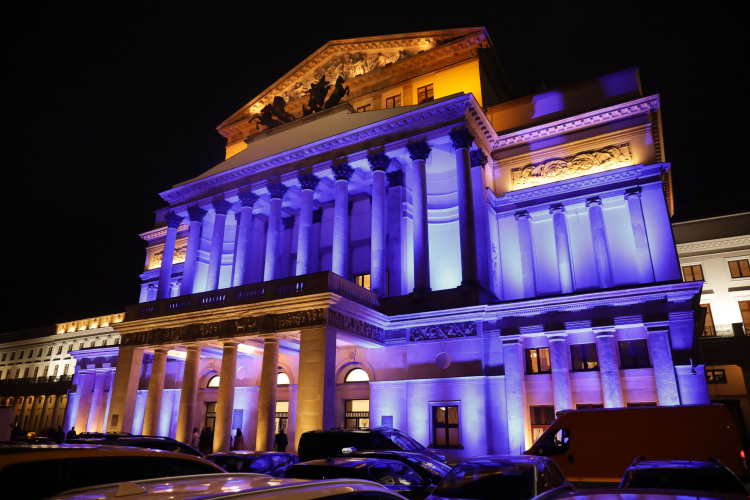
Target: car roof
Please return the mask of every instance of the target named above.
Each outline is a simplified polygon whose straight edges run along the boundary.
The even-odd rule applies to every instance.
[[[430,456],[420,452],[407,451],[399,450],[363,450],[350,453],[345,455],[347,457],[351,456],[354,457],[366,455],[385,455],[407,457],[420,458],[424,458],[428,459],[433,460]]]
[[[325,466],[348,467],[356,467],[362,465],[374,463],[395,463],[401,465],[398,461],[379,458],[367,458],[357,457],[345,458],[339,457],[337,458],[313,460],[296,465],[311,466]]]
[[[402,432],[397,429],[388,428],[384,427],[371,427],[369,428],[335,428],[324,430],[318,430],[305,432],[304,434],[313,434],[336,433],[342,432],[349,433],[358,433],[362,434],[369,433],[373,431],[386,432]]]
[[[171,457],[192,460],[198,460],[204,463],[211,463],[194,456],[173,452],[132,447],[91,444],[34,445],[30,444],[13,444],[0,446],[0,468],[11,463],[19,462],[57,459],[110,456],[157,456]]]
[[[571,491],[565,491],[554,496],[555,500],[573,499],[580,500],[684,500],[685,498],[700,499],[735,500],[741,498],[747,498],[746,495],[723,493],[688,490],[673,490],[663,489],[629,488],[624,489],[614,488],[604,488],[600,489],[586,489]]]
[[[484,456],[478,456],[462,461],[458,465],[471,463],[472,464],[486,464],[489,462],[497,464],[534,464],[542,461],[546,461],[546,458],[532,455],[488,455]]]
[[[720,463],[707,461],[691,461],[669,460],[645,460],[634,464],[629,467],[629,470],[638,469],[669,468],[708,468],[723,469],[725,468]]]
[[[261,456],[284,455],[282,456],[290,455],[290,453],[265,451],[239,450],[240,451],[235,451],[219,452],[206,455],[206,458],[212,457],[225,456]]]
[[[61,500],[91,499],[94,494],[99,499],[114,499],[121,488],[141,488],[141,494],[137,496],[133,493],[132,499],[164,500],[169,499],[176,500],[198,498],[205,500],[227,498],[244,492],[243,498],[250,496],[257,499],[284,498],[303,500],[359,491],[382,491],[387,489],[381,485],[369,481],[353,479],[313,480],[276,478],[260,474],[210,474],[204,475],[146,480],[129,483],[117,483],[73,490],[60,494],[54,498]]]

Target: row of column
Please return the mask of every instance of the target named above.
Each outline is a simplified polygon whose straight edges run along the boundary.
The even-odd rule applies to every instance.
[[[614,285],[613,274],[601,199],[593,196],[586,201],[590,224],[597,274],[600,288],[610,288]],[[654,281],[654,274],[641,202],[641,189],[637,188],[624,193],[627,202],[635,244],[635,253],[640,283],[650,283]],[[575,290],[566,213],[563,204],[552,204],[548,210],[552,217],[561,293],[571,293]],[[521,211],[514,213],[518,228],[524,295],[524,299],[537,296],[531,218],[529,211]]]
[[[480,285],[480,277],[489,276],[488,226],[481,169],[488,160],[482,151],[470,151],[474,138],[466,128],[450,132],[450,140],[455,151],[463,285]],[[387,208],[386,183],[401,185],[403,173],[397,178],[386,172],[392,160],[384,152],[367,156],[372,173],[371,246],[371,290],[383,296],[388,294],[386,279],[387,259]],[[416,293],[430,291],[429,243],[425,163],[432,149],[425,140],[407,145],[413,168],[414,280]],[[349,248],[348,185],[355,169],[344,163],[331,167],[335,184],[332,272],[347,277]],[[242,209],[234,214],[238,223],[235,241],[235,255],[232,273],[232,287],[248,283],[248,258],[251,250],[252,210],[259,197],[251,192],[239,193]],[[270,198],[269,219],[265,250],[264,282],[277,279],[281,246],[282,201],[289,188],[280,182],[267,185]],[[307,275],[314,196],[320,179],[312,174],[303,174],[298,179],[302,189],[295,275]],[[193,294],[202,220],[208,212],[196,206],[187,208],[190,221],[187,248],[180,295]],[[225,200],[213,201],[215,219],[208,267],[206,291],[218,288],[226,218],[232,204]],[[167,231],[156,299],[169,298],[172,263],[177,234],[182,218],[171,212],[166,215]]]
[[[47,428],[51,428],[56,429],[58,425],[63,425],[63,419],[68,397],[64,394],[59,395],[47,395],[20,397],[16,398],[14,406],[14,426],[20,427],[27,432],[39,432]]]
[[[86,432],[104,432],[106,425],[107,415],[112,396],[112,388],[115,377],[115,369],[108,367],[103,368],[93,368],[87,369],[79,368],[74,375],[73,383],[76,392],[70,392],[68,408],[64,425],[66,431],[75,426],[77,433]]]

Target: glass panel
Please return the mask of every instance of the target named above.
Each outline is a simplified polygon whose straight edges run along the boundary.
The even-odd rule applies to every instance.
[[[278,373],[277,378],[277,385],[288,385],[290,384],[290,380],[287,374],[283,373]]]
[[[636,367],[650,367],[650,360],[648,351],[647,340],[639,340],[633,342],[634,349],[634,353],[636,360]]]
[[[369,382],[369,377],[367,373],[361,369],[357,368],[350,371],[345,378],[345,382]]]
[[[279,413],[288,413],[289,411],[289,401],[277,401],[276,406],[276,412]]]
[[[631,368],[634,366],[633,357],[631,353],[631,343],[626,341],[622,341],[618,343],[621,365],[622,368]]]
[[[534,497],[534,470],[530,464],[518,464],[487,459],[480,462],[476,460],[470,463],[462,464],[455,467],[440,484],[433,494],[440,497],[470,499],[492,498],[500,491],[504,500],[525,500]]]
[[[694,279],[691,266],[684,266],[683,269],[684,278],[686,282],[690,282],[695,280]]]
[[[439,446],[443,446],[447,444],[446,439],[446,434],[444,429],[440,428],[436,430],[435,444]]]
[[[220,382],[220,378],[219,376],[215,376],[209,380],[207,387],[211,388],[215,388],[219,387]]]
[[[598,365],[598,358],[595,344],[585,344],[583,347],[585,355],[586,363],[586,369],[595,369]]]
[[[405,465],[400,463],[392,463],[391,466],[396,476],[397,483],[404,486],[413,486],[421,484],[421,479],[412,469]]]
[[[585,369],[585,365],[583,357],[583,347],[580,345],[570,345],[571,355],[571,362],[573,370],[581,370]]]
[[[207,412],[210,413],[215,413],[216,411],[216,407],[217,403],[215,402],[208,402],[207,405]]]
[[[695,266],[693,266],[693,274],[695,278],[696,281],[700,281],[704,280],[703,274],[702,271],[702,267],[699,265]]]
[[[370,400],[350,400],[346,402],[351,405],[350,406],[351,409],[347,409],[347,411],[356,412],[369,412],[370,406]]]
[[[527,373],[538,373],[538,355],[536,349],[526,349],[526,367]]]
[[[730,261],[729,264],[730,273],[732,278],[739,278],[740,276],[740,270],[738,261]]]
[[[457,425],[458,423],[458,407],[456,406],[447,407],[448,420],[448,424],[451,425]]]
[[[348,418],[346,419],[345,420],[345,428],[352,429],[356,429],[357,427],[357,420],[359,419],[353,418]]]
[[[446,411],[445,407],[435,407],[435,418],[437,423],[440,424],[445,424],[445,411]]]
[[[459,429],[456,427],[452,427],[448,429],[448,444],[451,445],[459,445]]]
[[[539,350],[540,372],[544,373],[545,372],[551,372],[551,367],[549,355],[549,348],[540,348]]]
[[[750,275],[750,261],[748,260],[741,260],[740,262],[739,260],[740,271],[740,275],[743,277],[749,277]]]

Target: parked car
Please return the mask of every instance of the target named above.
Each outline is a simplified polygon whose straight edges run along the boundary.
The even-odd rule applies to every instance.
[[[66,444],[90,444],[120,446],[129,446],[133,447],[168,451],[201,457],[205,456],[201,452],[186,444],[169,437],[151,436],[124,434],[83,434],[73,439],[66,440]]]
[[[328,430],[310,431],[302,434],[298,448],[299,461],[306,462],[312,460],[336,457],[352,448],[359,450],[392,450],[411,451],[421,453],[442,462],[447,461],[443,455],[433,450],[426,448],[406,434],[396,429],[384,428],[349,429],[336,428]]]
[[[163,480],[144,480],[84,488],[66,492],[56,497],[57,500],[77,500],[135,498],[145,496],[150,500],[186,500],[198,497],[202,500],[216,500],[229,499],[236,500],[269,499],[288,500],[359,499],[372,500],[404,500],[401,496],[391,493],[384,487],[373,482],[352,479],[342,480],[312,481],[274,478],[268,476],[252,474],[225,474],[221,475],[207,475],[179,478],[171,478],[167,481]]]
[[[434,487],[429,479],[423,478],[407,465],[399,461],[375,458],[330,458],[322,460],[316,460],[294,465],[285,473],[285,478],[306,479],[357,479],[373,481],[378,483],[390,490],[412,499],[424,499]]]
[[[275,477],[283,477],[285,472],[294,464],[299,463],[297,455],[278,452],[244,451],[230,451],[205,455],[206,459],[216,464],[226,471],[232,473],[257,473],[266,474]]]
[[[601,489],[567,490],[551,494],[544,494],[539,500],[742,500],[747,500],[747,496],[727,493],[707,492],[696,495],[695,491],[685,490],[640,489],[599,488]]]
[[[528,500],[540,495],[544,498],[550,497],[565,491],[573,490],[573,485],[569,483],[553,461],[545,458],[520,455],[500,455],[492,456],[475,457],[461,462],[452,469],[427,499],[436,500],[443,498],[480,500],[489,499],[516,500]]]
[[[23,436],[19,437],[14,437],[9,441],[13,443],[26,444],[52,445],[58,444],[54,440],[44,437],[34,437]]]
[[[399,461],[413,468],[421,477],[430,479],[433,484],[437,485],[450,471],[451,467],[424,454],[419,453],[394,450],[395,451],[357,451],[347,454],[340,455],[340,458],[348,457],[377,458],[394,460]]]
[[[0,448],[0,481],[2,498],[29,500],[47,498],[70,489],[125,481],[211,473],[226,474],[220,467],[202,458],[170,452],[132,448],[95,445],[60,445],[50,446],[40,445],[8,444]]]
[[[738,432],[726,407],[719,405],[707,405],[619,408],[607,409],[565,410],[524,454],[544,456],[554,460],[568,479],[574,481],[619,483],[634,457],[643,456],[656,460],[705,460],[709,457],[715,457],[740,477],[748,473],[747,465]]]
[[[710,492],[732,493],[747,495],[748,491],[736,475],[717,460],[707,461],[654,461],[644,460],[639,457],[633,463],[624,475],[620,484],[620,488],[629,488],[671,489]]]

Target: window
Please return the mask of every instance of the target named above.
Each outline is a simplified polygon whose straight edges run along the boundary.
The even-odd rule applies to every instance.
[[[711,337],[716,336],[716,332],[714,326],[710,305],[706,304],[705,306],[700,306],[707,310],[706,311],[704,326],[702,336]]]
[[[17,369],[16,371],[15,378],[16,380],[19,379],[20,369]]]
[[[750,301],[738,301],[738,305],[740,309],[741,317],[744,324],[745,329],[746,333],[750,330]]]
[[[432,425],[433,429],[433,446],[459,446],[459,415],[458,406],[433,406]]]
[[[207,387],[210,388],[218,388],[220,383],[220,376],[213,376],[208,382]]]
[[[370,280],[371,276],[368,272],[368,274],[357,275],[353,278],[356,284],[365,288],[369,290],[371,289],[371,282]]]
[[[548,348],[534,348],[532,349],[526,349],[526,374],[547,373],[551,372],[551,368]]]
[[[657,406],[656,402],[636,402],[632,403],[627,403],[627,407],[652,407]]]
[[[102,347],[107,346],[108,340],[109,339],[103,339],[102,342]]]
[[[704,278],[701,265],[694,265],[690,266],[683,266],[682,268],[685,282],[702,281],[704,280]]]
[[[49,366],[45,366],[44,369],[43,373],[43,377],[47,377],[49,368]]]
[[[12,354],[11,352],[11,357],[10,359],[11,361],[14,360],[15,356],[15,352],[13,352]]]
[[[422,481],[421,477],[414,472],[409,466],[393,461],[391,465],[397,485],[404,486],[417,486],[421,485]]]
[[[630,368],[647,368],[651,366],[649,356],[647,342],[646,340],[635,340],[631,341],[619,341],[619,348],[621,368],[625,369]]]
[[[359,112],[363,112],[370,111],[371,109],[371,104],[367,104],[359,107],[355,110],[359,113]]]
[[[434,100],[433,84],[429,84],[422,87],[417,88],[418,99],[417,100],[419,104],[432,101]]]
[[[33,349],[30,349],[28,353],[28,357],[29,359],[33,357]]]
[[[604,408],[603,404],[577,404],[575,408],[579,410],[584,409],[599,409]]]
[[[68,374],[69,366],[71,365],[67,364],[64,366],[63,375],[67,375]]]
[[[391,108],[400,107],[401,105],[401,94],[386,98],[386,109]]]
[[[394,485],[395,483],[390,470],[387,464],[383,463],[377,463],[369,467],[369,472],[374,479],[381,484],[386,485]]]
[[[19,360],[23,359],[24,355],[24,351],[20,351],[19,358]]]
[[[537,479],[538,483],[537,494],[545,492],[561,486],[564,484],[564,479],[561,473],[556,467],[552,467],[552,463],[541,462],[537,467],[538,472]]]
[[[570,345],[572,364],[572,370],[575,371],[598,370],[598,360],[596,348],[596,344],[590,344]]]
[[[532,428],[532,438],[535,442],[544,432],[555,419],[555,415],[554,406],[530,406],[530,413]]]
[[[727,264],[729,264],[730,273],[732,278],[750,277],[750,262],[747,258],[743,260],[739,260],[731,261]]]
[[[61,344],[59,347],[58,345],[57,355],[63,354],[62,353],[63,346]]]
[[[48,349],[46,356],[51,356],[53,348],[51,345]]]
[[[4,362],[6,360],[7,354],[8,353],[3,353],[2,356],[2,361]]]
[[[119,338],[115,338],[114,341],[113,345],[119,345],[120,341],[120,339]]]
[[[368,398],[367,400],[345,400],[345,428],[353,428],[357,429],[370,427],[369,422],[369,416],[370,402]]]
[[[23,378],[26,379],[28,378],[29,370],[29,368],[25,368]]]
[[[263,457],[256,460],[247,468],[247,472],[258,473],[266,472],[270,472],[271,464],[268,458]]]
[[[714,369],[712,370],[706,370],[706,379],[708,383],[727,383],[726,373],[724,369]]]
[[[35,367],[34,370],[33,378],[37,378],[39,367]]]
[[[53,372],[53,376],[55,376],[56,377],[58,373],[59,365],[55,365],[54,368]]]
[[[67,347],[67,351],[65,352],[70,352],[73,348],[73,344],[69,344]]]
[[[284,372],[279,372],[277,376],[277,385],[288,385],[290,384],[290,380],[287,374],[283,373]]]
[[[288,423],[289,401],[276,401],[275,424],[275,433],[278,433],[280,429],[288,429]]]
[[[39,348],[38,352],[37,357],[41,357],[43,352],[43,348]]]
[[[369,382],[369,375],[363,370],[359,368],[355,368],[348,373],[345,378],[345,382]]]

